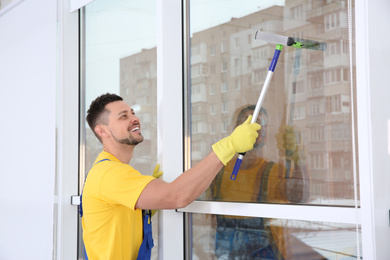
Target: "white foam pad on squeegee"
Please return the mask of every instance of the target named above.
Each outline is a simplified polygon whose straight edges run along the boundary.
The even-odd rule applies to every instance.
[[[260,31],[257,31],[255,37],[256,40],[261,40],[266,41],[272,43],[279,44],[287,46],[288,41],[288,37],[280,35],[273,34]]]

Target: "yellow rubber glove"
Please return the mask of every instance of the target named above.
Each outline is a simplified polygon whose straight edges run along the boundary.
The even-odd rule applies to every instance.
[[[159,171],[160,166],[161,165],[157,164],[154,170],[152,176],[157,179],[164,173],[161,171]]]
[[[276,136],[277,146],[280,152],[279,153],[282,157],[286,156],[286,150],[290,151],[291,156],[289,156],[285,159],[291,160],[292,159],[297,166],[300,162],[300,156],[299,147],[297,143],[296,136],[296,132],[300,132],[298,131],[300,130],[295,127],[285,125],[279,127],[279,132]]]
[[[253,115],[249,115],[246,121],[241,125],[236,128],[231,135],[223,139],[212,145],[213,150],[224,165],[226,165],[233,157],[237,153],[243,153],[247,151],[252,149],[255,142],[258,136],[258,131],[262,127],[257,123],[250,123]]]

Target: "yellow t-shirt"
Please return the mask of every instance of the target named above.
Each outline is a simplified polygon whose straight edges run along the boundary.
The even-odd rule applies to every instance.
[[[107,260],[111,259],[116,260],[120,260],[124,259],[129,260],[137,258],[139,248],[142,242],[143,236],[142,209],[135,209],[135,205],[141,193],[147,184],[154,179],[152,176],[146,176],[142,175],[130,165],[122,163],[110,153],[103,151],[96,160],[94,165],[88,174],[85,184],[82,197],[83,209],[82,225],[83,229],[83,238],[88,258],[92,260],[98,259]],[[100,161],[107,158],[109,160]]]

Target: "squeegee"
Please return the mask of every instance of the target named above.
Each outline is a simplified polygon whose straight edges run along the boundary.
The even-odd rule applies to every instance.
[[[325,50],[326,44],[320,42],[309,40],[300,39],[296,38],[273,34],[260,31],[257,31],[255,35],[255,40],[261,40],[272,43],[275,43],[276,45],[275,51],[265,80],[253,114],[251,122],[252,123],[256,122],[265,96],[269,86],[277,63],[281,52],[284,46],[289,46],[301,49],[301,48],[317,50]],[[239,153],[232,173],[230,179],[235,180],[237,176],[240,166],[245,155],[245,153]]]

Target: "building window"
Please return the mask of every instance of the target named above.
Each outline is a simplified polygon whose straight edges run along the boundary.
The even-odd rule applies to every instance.
[[[240,38],[238,37],[237,36],[234,40],[234,46],[235,48],[239,48],[240,46]]]
[[[210,74],[215,74],[216,72],[216,68],[215,64],[211,64],[213,65],[210,65]]]
[[[240,59],[236,58],[234,60],[234,68],[237,69],[239,68],[239,60]]]
[[[223,53],[227,51],[227,43],[226,42],[222,42],[221,45],[221,53]]]
[[[325,31],[331,30],[336,28],[340,27],[340,20],[339,13],[331,13],[333,14],[325,15],[324,20],[325,18]]]
[[[210,113],[211,115],[215,115],[215,109],[216,105],[215,104],[211,104],[210,107]]]
[[[339,95],[333,95],[335,96],[330,96],[326,97],[327,111],[328,112],[341,112],[341,96]]]
[[[216,133],[216,129],[214,128],[216,128],[214,123],[210,124],[210,134],[214,134],[213,135]]]
[[[236,90],[240,90],[241,88],[241,79],[235,79],[235,88]]]
[[[216,52],[216,47],[217,46],[213,45],[211,46],[210,47],[210,56],[215,56]]]
[[[221,68],[221,72],[226,72],[228,69],[228,62],[227,61],[223,61],[222,64]]]
[[[227,133],[228,129],[228,120],[224,119],[222,123],[222,127],[221,132],[223,133]]]
[[[298,5],[296,6],[295,6],[290,9],[291,11],[291,15],[293,19],[300,18],[302,18],[303,14],[303,9],[302,5]]]
[[[225,81],[221,83],[221,93],[227,93],[228,91],[228,83]]]
[[[216,93],[216,85],[215,84],[211,84],[210,87],[210,95],[215,95]]]
[[[228,104],[225,100],[223,103],[222,101],[222,113],[227,113],[228,111]]]

